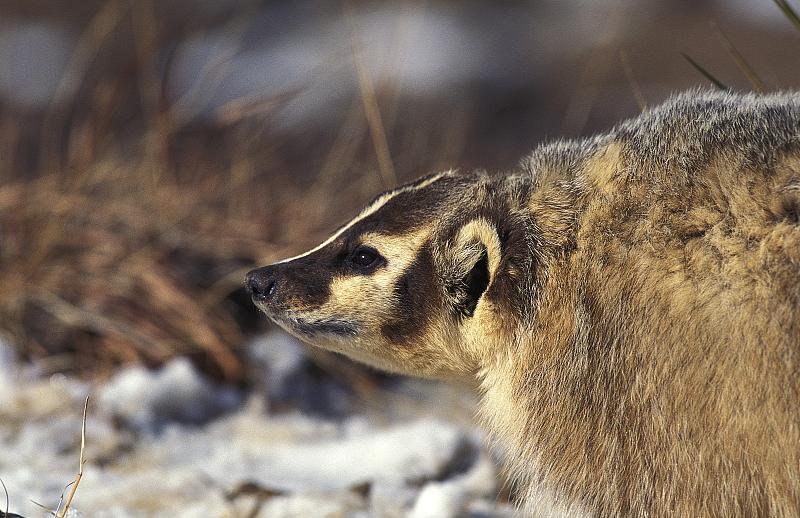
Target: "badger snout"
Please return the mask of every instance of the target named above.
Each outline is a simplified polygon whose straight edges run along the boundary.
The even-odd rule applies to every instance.
[[[271,266],[267,266],[250,271],[245,278],[245,287],[255,303],[265,303],[274,298],[277,290],[277,274]]]
[[[323,306],[329,295],[326,289],[313,289],[315,281],[319,282],[319,278],[314,279],[307,268],[299,267],[295,264],[278,263],[255,269],[246,274],[244,284],[255,305],[277,324],[291,333],[306,339],[321,336],[352,338],[357,335],[360,327],[358,321],[332,313]]]

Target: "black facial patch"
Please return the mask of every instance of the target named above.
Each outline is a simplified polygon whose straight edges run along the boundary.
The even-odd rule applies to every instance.
[[[395,284],[393,294],[395,302],[393,315],[381,328],[381,332],[389,341],[399,344],[406,344],[412,342],[416,336],[423,334],[431,315],[438,311],[439,302],[438,293],[438,280],[434,273],[434,266],[429,244],[426,243],[420,250],[419,254]]]
[[[350,270],[355,273],[361,275],[370,275],[380,268],[386,265],[386,259],[380,255],[378,251],[371,247],[360,245],[347,257],[347,263]]]
[[[431,179],[423,178],[414,183],[401,187],[399,191],[385,193],[380,196],[393,195],[372,214],[360,220],[347,229],[339,238],[313,253],[288,262],[274,265],[277,282],[277,295],[272,305],[278,310],[290,310],[294,308],[311,309],[324,305],[330,298],[330,287],[334,278],[338,276],[367,275],[386,265],[386,260],[379,255],[376,261],[368,266],[357,268],[352,256],[361,244],[363,234],[370,233],[394,235],[403,235],[430,225],[432,215],[440,212],[443,205],[474,182],[470,175],[446,175],[421,189],[403,190]],[[412,265],[406,281],[416,288],[410,290],[395,288],[401,306],[415,309],[420,294],[429,292],[429,284],[434,280],[433,269],[430,258],[417,260],[429,263],[425,274],[431,278],[426,285],[419,280],[423,275],[420,265]],[[398,316],[387,328],[395,327],[402,319],[414,322],[414,318]],[[381,249],[377,247],[376,252],[380,255]]]
[[[310,309],[320,307],[329,300],[331,285],[335,276],[366,274],[373,272],[386,264],[385,259],[378,254],[376,261],[367,268],[356,268],[350,261],[353,251],[358,248],[358,241],[352,238],[352,233],[349,238],[344,237],[311,254],[301,257],[289,262],[274,265],[278,294],[282,302],[281,307],[288,309],[295,307]]]
[[[335,271],[330,264],[331,259],[323,249],[318,252],[295,260],[290,262],[277,265],[277,284],[278,296],[284,301],[286,306],[300,306],[307,309],[321,306],[330,298],[330,287]]]
[[[488,267],[488,252],[484,249],[480,258],[472,268],[467,276],[464,280],[465,290],[465,300],[460,305],[460,312],[466,316],[471,316],[474,314],[478,301],[487,288],[489,284],[490,277]]]
[[[292,318],[290,321],[293,329],[300,333],[309,337],[322,334],[334,335],[348,337],[355,337],[358,333],[359,327],[355,322],[348,320],[336,318],[329,318],[314,320],[309,320],[301,318]]]
[[[392,235],[400,235],[408,233],[430,224],[432,214],[439,213],[442,205],[446,203],[459,189],[463,189],[467,177],[447,176],[438,180],[422,189],[399,192],[390,199],[373,214],[360,221],[347,232],[353,235],[360,235],[367,232],[385,233]],[[425,180],[421,179],[414,184],[418,184]]]

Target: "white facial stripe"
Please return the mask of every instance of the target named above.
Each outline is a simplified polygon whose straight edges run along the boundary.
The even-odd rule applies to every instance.
[[[400,193],[421,189],[432,184],[451,172],[452,171],[448,171],[437,174],[415,186],[399,188],[380,197],[367,207],[355,218],[323,242],[314,248],[304,253],[277,262],[272,264],[280,264],[290,262],[312,254],[328,245],[337,239],[355,224],[378,211],[382,207],[389,201]]]
[[[323,248],[333,242],[354,225],[375,212],[392,198],[399,193],[399,191],[390,193],[381,197],[368,207],[360,214],[326,240],[314,248],[302,254],[279,261],[274,264],[280,264],[292,261],[309,255]]]
[[[434,183],[440,179],[445,176],[454,173],[451,168],[450,170],[436,174],[414,186],[410,187],[403,188],[401,192],[405,192],[414,190],[418,190],[426,187]]]

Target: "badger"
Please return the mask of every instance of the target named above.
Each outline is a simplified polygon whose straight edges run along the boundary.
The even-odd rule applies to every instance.
[[[475,380],[480,390],[480,417],[516,482],[525,516],[800,516],[800,93],[759,94],[695,91],[680,94],[603,134],[586,139],[542,144],[511,174],[443,171],[381,194],[320,245],[300,255],[251,271],[244,281],[256,306],[278,325],[308,343],[388,371],[421,377]]]

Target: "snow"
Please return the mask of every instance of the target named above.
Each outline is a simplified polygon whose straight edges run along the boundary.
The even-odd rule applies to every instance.
[[[141,518],[150,517],[249,516],[252,509],[260,509],[256,517],[511,517],[510,507],[496,502],[497,471],[475,427],[442,414],[434,418],[430,411],[417,406],[400,405],[401,410],[341,414],[332,419],[297,410],[277,413],[270,398],[288,394],[296,401],[313,393],[299,386],[311,379],[302,347],[283,335],[267,335],[251,344],[252,365],[264,370],[266,391],[253,390],[246,393],[208,381],[187,360],[175,359],[154,372],[141,367],[128,367],[97,387],[65,376],[17,378],[15,389],[6,392],[7,404],[0,406],[0,475],[10,491],[11,510],[28,518],[48,515],[31,499],[53,508],[77,472],[83,400],[89,391],[95,394],[87,423],[87,463],[72,509],[81,513],[74,516]],[[413,405],[420,405],[427,391],[442,390],[435,384],[421,384],[408,391],[414,394]],[[2,377],[19,370],[4,348],[0,347]],[[435,392],[427,393],[435,409],[444,399]]]
[[[292,388],[292,378],[298,374],[306,362],[306,356],[303,351],[303,346],[294,338],[284,333],[274,332],[257,338],[250,342],[246,347],[252,362],[264,373],[261,381],[272,397],[287,398]]]
[[[371,485],[369,506],[375,516],[406,516],[411,509],[417,497],[418,489],[402,483],[396,483],[381,481],[377,481]]]
[[[321,377],[313,373],[303,345],[295,338],[285,333],[275,331],[254,339],[245,346],[250,364],[255,371],[254,377],[257,385],[268,395],[271,404],[284,408],[289,407],[305,412],[329,417],[348,414],[351,409],[351,403],[343,387],[328,377]]]
[[[53,23],[35,22],[28,23],[19,21],[12,23],[5,23],[0,19],[0,61],[3,65],[0,74],[0,98],[25,107],[40,106],[50,101],[56,93],[60,82],[64,80],[64,75],[75,39],[74,35]],[[61,87],[67,93],[71,93],[75,85],[72,80]]]
[[[357,516],[363,507],[357,495],[345,493],[332,495],[305,495],[301,497],[280,497],[270,500],[261,512],[261,516],[280,518],[292,518],[296,517],[323,518],[334,516]]]
[[[372,431],[368,434],[352,436],[315,443],[289,444],[255,458],[247,448],[243,448],[243,453],[249,454],[243,459],[237,459],[236,465],[263,484],[292,491],[308,488],[329,490],[343,489],[376,479],[392,482],[410,482],[432,479],[442,475],[461,447],[464,437],[455,429],[434,421],[422,421],[407,425],[402,425],[385,430]],[[225,466],[231,469],[235,466]]]
[[[409,516],[411,518],[455,518],[464,514],[466,503],[466,496],[464,490],[458,484],[448,483],[430,483],[425,486],[420,493],[416,502]]]
[[[16,374],[14,366],[14,362],[13,351],[4,340],[0,336],[0,387],[3,387],[0,391],[0,407],[10,396],[10,391],[12,390],[16,380]]]
[[[173,420],[188,423],[200,423],[241,403],[241,396],[236,390],[225,387],[215,387],[201,378],[186,358],[176,358],[167,363],[162,369],[156,372],[151,372],[142,367],[131,367],[120,372],[101,389],[99,400],[104,410],[138,428],[151,430],[160,426],[165,422]]]

